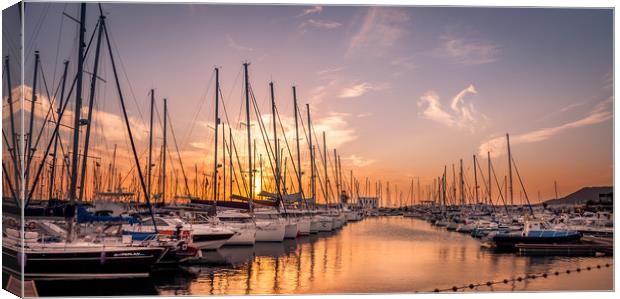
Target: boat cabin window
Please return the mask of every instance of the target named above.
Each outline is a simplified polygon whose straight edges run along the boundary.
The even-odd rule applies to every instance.
[[[255,218],[258,219],[277,219],[277,215],[269,214],[255,214]]]
[[[169,226],[169,224],[162,219],[160,218],[155,218],[155,222],[157,226],[158,227]],[[149,219],[143,222],[142,224],[146,226],[153,226],[153,222],[151,218],[149,218]]]
[[[219,220],[225,222],[244,223],[252,222],[251,221],[251,219],[247,217],[218,217]]]

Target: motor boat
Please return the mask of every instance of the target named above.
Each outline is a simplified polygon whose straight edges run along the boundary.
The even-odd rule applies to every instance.
[[[492,240],[497,248],[500,249],[514,250],[516,244],[555,244],[576,243],[581,239],[582,235],[580,232],[574,231],[558,230],[552,229],[548,223],[534,220],[526,220],[523,231],[519,232],[499,232],[492,236]]]

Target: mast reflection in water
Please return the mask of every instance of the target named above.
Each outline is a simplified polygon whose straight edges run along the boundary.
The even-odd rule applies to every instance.
[[[224,247],[214,252],[204,252],[204,258],[209,261],[209,266],[193,266],[180,271],[155,272],[149,280],[137,284],[133,281],[133,289],[142,284],[145,292],[166,295],[193,295],[292,294],[429,292],[437,288],[445,288],[521,276],[525,274],[547,272],[611,263],[613,259],[605,257],[528,257],[511,254],[497,254],[480,247],[480,242],[468,236],[435,228],[423,221],[411,218],[393,217],[377,217],[350,224],[335,233],[323,233],[277,243],[258,243],[254,246]],[[548,291],[571,290],[611,290],[613,286],[613,275],[611,267],[570,274],[477,288],[476,291]],[[115,283],[119,295],[127,294]],[[56,292],[64,294],[66,290]]]

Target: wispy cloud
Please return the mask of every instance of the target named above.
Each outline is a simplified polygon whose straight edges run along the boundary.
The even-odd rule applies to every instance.
[[[358,116],[356,117],[361,118],[368,117],[374,115],[371,113],[361,113],[356,115]]]
[[[422,96],[418,102],[418,107],[423,108],[422,115],[426,118],[449,127],[463,128],[467,128],[474,132],[476,126],[480,121],[480,117],[485,118],[484,115],[478,113],[471,102],[467,103],[464,97],[468,94],[477,94],[477,91],[473,85],[469,85],[468,87],[460,91],[457,95],[453,97],[450,106],[450,110],[445,110],[441,104],[439,95],[433,91],[429,91]]]
[[[336,22],[336,21],[317,19],[310,19],[308,20],[303,22],[300,26],[302,28],[309,26],[311,27],[323,29],[334,29],[338,28],[342,26],[342,23]]]
[[[414,69],[416,66],[413,55],[409,55],[411,56],[402,57],[394,59],[389,63],[393,66],[396,66],[403,67],[407,69]]]
[[[323,76],[332,74],[343,71],[346,68],[344,67],[334,67],[336,68],[331,68],[319,70],[316,74],[320,76]]]
[[[402,11],[394,8],[389,8],[369,7],[359,27],[358,31],[354,34],[349,43],[347,51],[347,56],[358,50],[364,48],[372,48],[376,50],[380,48],[390,47],[394,46],[399,39],[403,36],[406,27],[410,20],[409,16]],[[374,54],[381,55],[381,51],[375,51]]]
[[[323,7],[321,6],[315,6],[302,10],[304,11],[295,17],[301,17],[314,14],[319,14],[323,11]]]
[[[241,51],[253,51],[253,48],[241,45],[234,40],[230,35],[226,35],[226,39],[228,46],[236,50]]]
[[[353,98],[361,96],[365,94],[370,91],[378,91],[386,89],[390,86],[386,83],[378,84],[373,84],[366,82],[361,82],[363,83],[358,83],[348,87],[342,89],[337,97],[344,98]]]
[[[438,55],[449,58],[460,64],[469,65],[476,65],[490,63],[497,61],[502,48],[497,44],[493,42],[476,36],[476,34],[471,31],[465,32],[456,32],[459,30],[448,30],[450,32],[440,35],[441,45],[435,51]]]
[[[511,145],[535,143],[549,139],[556,135],[569,130],[584,127],[601,123],[606,121],[612,119],[613,115],[609,108],[612,101],[611,97],[606,100],[598,103],[588,114],[580,119],[553,127],[542,128],[517,135],[511,136]],[[503,155],[506,150],[506,142],[503,136],[491,138],[479,146],[479,152],[482,156],[489,152],[495,157]]]
[[[375,161],[376,160],[368,159],[364,158],[353,154],[354,155],[352,155],[342,158],[346,160],[344,161],[349,161],[353,166],[358,167],[365,167],[370,165],[374,163]]]

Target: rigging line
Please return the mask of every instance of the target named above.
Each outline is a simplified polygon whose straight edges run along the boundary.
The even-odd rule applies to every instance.
[[[248,193],[248,188],[244,179],[243,178],[243,168],[242,168],[234,138],[231,139],[230,142],[234,151],[237,162],[239,169],[239,174],[243,183],[245,193]],[[230,125],[231,123],[227,112],[226,103],[223,96],[221,86],[219,91],[226,121],[229,125],[230,132],[232,132]],[[242,67],[240,67],[235,80],[232,86],[235,86],[241,73]],[[238,191],[240,191],[238,184],[238,180],[235,173],[234,179],[238,187]],[[229,95],[232,96],[233,88]],[[240,105],[240,112],[241,114],[241,109],[243,105]]]
[[[312,132],[314,136],[315,140],[317,140],[317,148],[319,152],[319,156],[322,157],[324,157],[324,156],[319,146],[318,145],[318,139],[314,126],[310,126]],[[327,161],[323,161],[323,160],[321,157],[320,162],[322,166],[323,164],[323,169],[327,170]],[[324,193],[325,198],[327,199],[329,194],[328,193],[327,194],[328,190],[325,190]],[[329,189],[330,185],[330,182],[327,177],[325,179]],[[323,186],[321,186],[321,189],[323,189]],[[327,156],[327,154],[324,155]]]
[[[110,28],[109,33],[112,45],[113,45],[115,51],[118,55],[119,60],[121,68],[122,71],[130,90],[134,104],[135,104],[139,115],[142,122],[146,124],[145,119],[141,112],[141,108],[140,110],[141,105],[138,104],[136,95],[135,94],[133,86],[130,81],[123,61],[122,56],[119,51],[113,35],[112,32],[113,31],[109,23],[106,23],[106,27]],[[113,53],[110,53],[110,57],[111,55]]]
[[[54,86],[56,81],[57,68],[58,64],[58,58],[60,50],[60,45],[62,37],[62,32],[64,21],[64,14],[66,10],[67,3],[65,3],[63,7],[63,12],[60,16],[60,23],[57,40],[55,60],[53,71],[52,84],[50,85]]]
[[[237,175],[235,170],[233,166],[230,170],[232,172],[232,176],[236,185],[238,190],[242,190],[241,189],[239,185],[239,180],[237,179]],[[224,142],[225,150],[227,147],[228,151],[228,155],[232,157],[232,153],[231,149],[232,147],[232,143],[229,144],[225,138]],[[226,183],[225,180],[226,179],[224,176],[224,183]],[[233,193],[233,191],[231,188],[230,192]]]
[[[3,43],[5,43],[7,44],[9,48],[9,52],[12,54],[7,56],[10,56],[19,57],[21,52],[19,51],[18,51],[13,42],[10,38],[7,38],[10,36],[7,30],[6,31],[6,26],[3,26],[2,30],[3,32],[3,36],[2,34],[3,39]],[[19,67],[19,63],[17,62],[16,61],[16,66]]]
[[[482,178],[482,180],[484,184],[486,193],[488,193],[489,189],[490,189],[488,185],[487,186],[487,181],[482,170],[479,162],[480,160],[477,155],[475,155],[478,163],[477,162],[477,167],[479,171]],[[488,197],[488,194],[487,195]]]
[[[6,167],[4,161],[2,163],[2,170],[3,174],[2,177],[5,178],[8,187],[16,204],[17,207],[19,207],[19,200],[12,185],[9,177],[10,177],[9,173],[6,169]],[[3,184],[2,184],[3,186],[5,185]]]
[[[533,210],[530,203],[529,198],[525,189],[524,184],[518,171],[517,166],[514,160],[514,156],[512,155],[511,154],[511,159],[513,164],[515,168],[516,173],[523,191],[527,202],[528,203],[528,207],[532,216],[534,215]]]
[[[276,171],[275,170],[271,157],[273,154],[273,150],[269,141],[268,143],[268,139],[265,135],[266,131],[264,124],[261,117],[256,117],[258,121],[257,121],[259,125],[259,129],[263,138],[265,148],[269,162],[272,173],[275,176]],[[251,84],[250,87],[250,93],[255,112],[257,116],[261,116],[260,111],[256,102]]]
[[[491,170],[493,175],[495,179],[496,184],[498,188],[499,192],[498,192],[506,211],[507,215],[509,214],[509,213],[506,202],[503,195],[502,189],[499,184],[493,165],[491,163]]]
[[[178,145],[176,138],[176,136],[173,125],[172,124],[172,119],[171,115],[168,115],[168,119],[171,132],[175,146],[177,153],[182,174],[183,174],[184,181],[186,189],[186,196],[190,196],[189,186],[187,177],[182,161]]]
[[[289,156],[291,159],[292,164],[294,172],[295,172],[295,176],[298,180],[294,183],[297,183],[299,179],[299,175],[295,162],[293,158],[292,152],[283,126],[278,109],[277,105],[275,108],[276,114],[285,142]],[[298,186],[302,196],[303,198],[303,190],[302,186]]]
[[[197,108],[194,112],[194,117],[193,115],[192,120],[190,123],[191,125],[188,131],[181,141],[181,148],[183,148],[184,149],[187,144],[188,143],[194,128],[195,128],[196,122],[201,111],[206,101],[206,97],[210,89],[214,76],[214,72],[213,72],[208,82],[207,89],[203,97],[199,99],[198,110]]]
[[[34,33],[26,45],[29,45],[26,50],[25,53],[29,53],[34,45],[33,44],[40,31],[42,27],[43,22],[46,18],[48,13],[49,13],[49,9],[51,5],[51,3],[47,3],[47,4],[44,9],[42,14],[41,14],[37,23],[35,26],[35,30]],[[29,61],[29,59],[26,59],[26,65]]]
[[[32,159],[31,159],[34,154],[39,143],[44,130],[47,126],[47,122],[51,114],[55,122],[55,116],[53,112],[54,108],[55,98],[51,98],[49,92],[46,81],[43,71],[42,65],[38,65],[41,69],[39,73],[41,74],[47,94],[47,98],[50,104],[50,106],[44,119],[34,145],[30,154],[32,156],[28,160],[27,164],[25,177],[28,177],[30,170]],[[32,114],[36,114],[35,111],[31,111]]]

